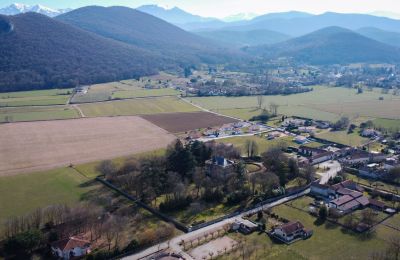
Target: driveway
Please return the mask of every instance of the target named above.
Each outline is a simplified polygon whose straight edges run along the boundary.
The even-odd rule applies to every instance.
[[[243,216],[244,216],[250,213],[255,213],[259,211],[279,205],[291,200],[305,195],[309,193],[311,189],[307,189],[301,192],[281,199],[276,201],[245,212],[237,216],[227,219],[221,221],[212,225],[181,235],[171,239],[170,241],[158,244],[143,251],[139,253],[123,258],[124,259],[130,260],[145,259],[149,256],[161,250],[169,248],[175,253],[181,254],[185,259],[189,260],[194,259],[183,250],[179,244],[180,244],[182,240],[186,241],[191,240],[195,238],[211,231],[221,229],[224,225],[233,223],[237,220],[241,220]]]
[[[337,161],[328,161],[320,164],[319,163],[319,168],[317,172],[317,176],[318,174],[321,178],[320,179],[320,184],[327,184],[330,178],[334,178],[342,169],[341,164]]]

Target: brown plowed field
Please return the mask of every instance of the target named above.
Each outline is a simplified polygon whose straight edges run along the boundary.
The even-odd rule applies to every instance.
[[[160,114],[146,115],[140,116],[143,118],[164,129],[172,133],[179,133],[197,129],[218,126],[228,123],[237,122],[238,120],[206,112],[192,112],[190,113],[168,113]]]
[[[173,141],[176,137],[155,125],[139,117],[130,117],[88,118],[83,119],[18,123],[0,125],[0,176],[28,172],[43,170],[75,164],[119,157],[153,150],[165,147]]]

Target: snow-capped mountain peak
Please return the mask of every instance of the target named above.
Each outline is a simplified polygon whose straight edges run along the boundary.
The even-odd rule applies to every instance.
[[[31,6],[19,3],[15,3],[11,5],[3,8],[0,8],[0,14],[9,15],[14,15],[29,12],[34,12],[38,13],[52,17],[59,15],[66,12],[70,11],[72,9],[61,9],[59,10],[50,8],[39,4]]]

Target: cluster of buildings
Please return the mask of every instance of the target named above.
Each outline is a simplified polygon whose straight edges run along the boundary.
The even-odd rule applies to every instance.
[[[211,139],[216,138],[234,136],[246,134],[255,134],[270,130],[272,128],[264,124],[240,121],[233,123],[225,124],[220,127],[210,127],[202,131],[196,130],[190,131],[188,134],[188,138],[192,140],[203,138]]]
[[[310,194],[318,199],[322,200],[331,210],[335,210],[338,215],[345,215],[359,209],[370,207],[376,210],[384,211],[386,207],[384,203],[380,201],[366,197],[363,193],[364,189],[351,180],[347,180],[340,183],[333,185],[323,185],[316,182],[311,185],[311,189]]]

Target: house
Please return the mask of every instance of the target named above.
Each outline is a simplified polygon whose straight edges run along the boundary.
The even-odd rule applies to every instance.
[[[302,133],[307,133],[312,134],[316,132],[316,127],[310,126],[305,127],[307,126],[303,127],[298,127],[298,131]]]
[[[298,151],[303,155],[309,157],[320,154],[325,153],[326,151],[322,149],[310,147],[304,146],[300,146]]]
[[[361,207],[361,205],[358,200],[354,199],[352,196],[348,195],[345,195],[329,202],[329,207],[337,209],[340,213],[345,214],[349,213]]]
[[[349,164],[367,163],[370,162],[370,155],[368,152],[361,150],[357,150],[350,152],[350,154],[346,157],[341,159],[342,162]]]
[[[311,183],[310,192],[310,194],[314,196],[326,199],[332,199],[336,198],[336,193],[334,189],[333,189],[328,185],[319,184],[318,181]]]
[[[373,137],[377,137],[381,135],[381,133],[380,132],[373,129],[365,129],[361,132],[361,136],[370,138]]]
[[[351,180],[346,180],[342,182],[331,186],[335,191],[339,190],[341,188],[346,188],[355,191],[363,192],[364,190],[364,189]]]
[[[209,165],[213,165],[218,166],[222,168],[226,168],[232,165],[233,163],[225,158],[221,156],[215,156],[210,160],[206,161],[206,164]]]
[[[282,124],[283,127],[295,127],[304,126],[306,121],[307,120],[299,119],[292,118],[290,119],[286,119]]]
[[[315,155],[310,158],[310,162],[312,165],[324,162],[330,160],[332,160],[334,157],[334,153],[332,152],[326,151],[328,152],[323,152],[325,153]]]
[[[51,248],[52,252],[56,257],[64,259],[69,259],[74,257],[78,257],[86,255],[91,252],[90,245],[91,247],[90,241],[86,240],[76,237],[72,237],[65,239],[54,242],[51,244]]]
[[[328,129],[330,127],[330,123],[329,122],[321,121],[314,121],[315,126],[320,129]]]
[[[272,230],[271,235],[276,238],[285,243],[291,243],[299,239],[305,239],[311,236],[312,235],[312,231],[310,230],[306,230],[301,222],[297,221],[293,221],[288,223],[282,224],[277,226]]]
[[[381,211],[385,210],[386,206],[384,202],[373,199],[369,199],[369,206],[374,209],[380,211]]]
[[[387,159],[386,159],[383,165],[384,169],[386,170],[390,170],[394,168],[400,167],[400,163],[395,159],[393,158],[389,158]]]
[[[366,166],[360,167],[358,170],[359,176],[374,179],[381,179],[385,177],[385,175],[389,172],[386,170],[381,168],[379,164],[374,163]]]

